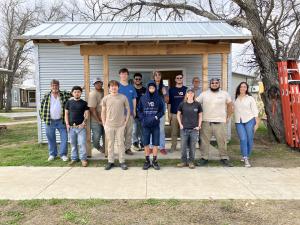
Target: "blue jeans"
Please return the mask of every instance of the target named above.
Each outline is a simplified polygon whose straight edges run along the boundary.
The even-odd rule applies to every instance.
[[[133,125],[132,138],[132,143],[143,143],[142,140],[143,135],[141,121],[137,118],[135,118],[134,121]]]
[[[255,117],[249,121],[245,123],[240,122],[235,124],[240,141],[240,147],[241,153],[243,157],[249,157],[251,153],[253,145],[254,131],[254,127],[256,123]]]
[[[91,122],[92,137],[93,147],[99,150],[100,148],[100,140],[102,136],[102,138],[103,148],[105,145],[105,136],[104,127],[100,124],[95,122]]]
[[[53,156],[55,157],[57,156],[57,152],[56,133],[56,129],[59,131],[60,135],[61,142],[60,143],[60,157],[65,156],[67,156],[68,152],[68,145],[67,143],[68,139],[66,127],[61,118],[57,120],[52,120],[50,121],[50,125],[46,125],[46,135],[48,140],[48,144],[49,156]]]
[[[181,142],[181,159],[183,163],[193,162],[195,158],[195,154],[196,144],[198,140],[199,131],[194,129],[182,129],[180,130]],[[187,153],[188,151],[189,156],[188,158]]]
[[[79,149],[79,159],[82,160],[87,160],[86,143],[86,129],[84,128],[70,128],[70,134],[71,152],[71,160],[76,161],[78,160],[78,147]]]
[[[156,127],[143,127],[143,144],[144,146],[148,146],[150,144],[150,140],[152,141],[152,145],[155,146],[159,146],[160,138],[160,131],[159,126],[154,126]]]

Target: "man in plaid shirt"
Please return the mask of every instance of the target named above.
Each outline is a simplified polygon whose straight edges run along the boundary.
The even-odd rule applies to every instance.
[[[59,132],[61,141],[60,146],[60,158],[64,161],[69,161],[67,156],[68,152],[68,146],[67,139],[68,141],[67,131],[64,118],[64,108],[66,103],[71,96],[69,92],[59,90],[59,81],[54,79],[51,82],[51,91],[45,94],[43,99],[41,103],[40,113],[40,117],[44,122],[46,126],[46,135],[48,140],[48,144],[49,156],[48,161],[54,160],[57,155],[56,130],[56,128]]]

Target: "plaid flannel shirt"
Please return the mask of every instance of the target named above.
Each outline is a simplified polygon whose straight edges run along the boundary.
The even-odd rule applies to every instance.
[[[51,90],[49,93],[45,94],[43,99],[41,103],[41,107],[39,112],[40,116],[40,118],[44,121],[46,125],[50,125],[51,118],[50,115],[50,108],[51,94]],[[71,96],[69,92],[65,91],[59,91],[60,100],[61,106],[61,113],[62,113],[61,117],[63,121],[63,123],[65,123],[64,116],[64,110],[66,102],[68,101]]]

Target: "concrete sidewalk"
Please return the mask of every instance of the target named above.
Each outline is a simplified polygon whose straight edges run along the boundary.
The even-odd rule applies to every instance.
[[[235,167],[231,168],[213,167],[196,168],[196,169],[164,167],[159,171],[151,169],[144,171],[140,168],[136,167],[131,167],[128,171],[123,171],[119,168],[114,168],[109,171],[105,171],[103,167],[98,168],[64,167],[0,167],[0,199],[11,199],[15,200],[24,199],[47,199],[56,198],[79,199],[97,198],[108,199],[145,199],[149,198],[166,199],[281,199],[300,199],[300,167],[291,169],[275,168],[249,168]]]

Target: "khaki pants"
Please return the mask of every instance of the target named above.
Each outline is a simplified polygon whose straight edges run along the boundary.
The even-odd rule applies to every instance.
[[[177,119],[177,115],[175,114],[171,114],[171,143],[172,141],[171,146],[171,151],[175,151],[177,147],[177,141],[179,130],[179,124]]]
[[[201,149],[200,147],[201,158],[208,159],[209,155],[209,151],[210,141],[212,137],[212,135],[214,135],[217,141],[219,153],[221,159],[229,159],[227,151],[227,140],[226,123],[224,123],[214,124],[209,122],[203,121],[202,124],[201,133],[200,138],[201,136]]]
[[[127,150],[131,148],[132,142],[132,138],[133,124],[133,120],[134,122],[133,116],[130,116],[125,128],[123,139],[125,135],[125,140],[124,144],[125,146],[125,150]]]
[[[116,145],[119,155],[119,161],[120,163],[124,163],[125,162],[124,153],[125,155],[124,138],[124,126],[115,128],[111,127],[105,127],[105,134],[107,143],[108,153],[108,162],[110,163],[114,163],[114,149],[115,141],[117,142]]]

